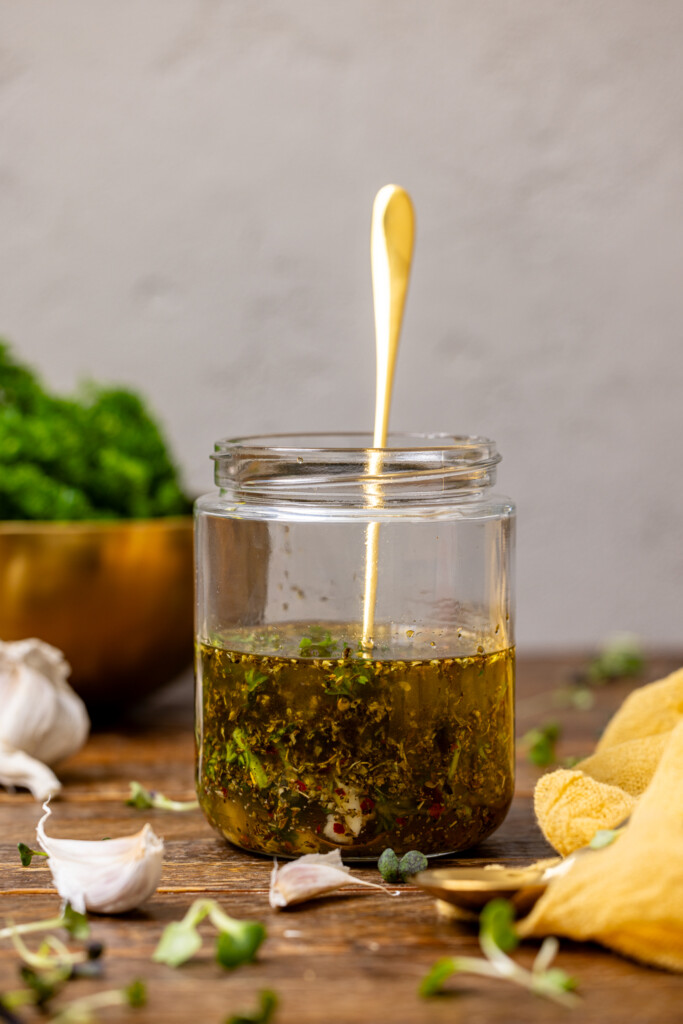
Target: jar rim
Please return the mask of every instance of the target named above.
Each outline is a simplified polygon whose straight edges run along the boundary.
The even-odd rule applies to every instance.
[[[354,454],[373,452],[390,452],[394,455],[402,453],[428,452],[441,453],[471,452],[478,451],[482,458],[498,463],[502,457],[496,450],[496,443],[487,437],[476,435],[459,435],[440,432],[434,433],[408,432],[389,432],[388,440],[401,440],[400,444],[389,444],[381,448],[374,448],[371,434],[366,431],[327,431],[321,432],[264,434],[220,439],[215,442],[212,459],[216,461],[225,455],[230,455],[235,452],[245,453],[252,449],[259,452],[268,451],[290,454],[294,452]],[[349,444],[330,443],[344,438],[362,440],[366,443]],[[313,439],[327,444],[312,444]],[[434,442],[429,444],[420,442]]]
[[[386,448],[373,448],[370,433],[328,433],[278,434],[219,440],[214,447],[215,479],[222,497],[244,511],[247,507],[266,516],[278,510],[319,510],[321,515],[356,515],[380,518],[385,515],[406,514],[412,509],[417,516],[480,500],[496,480],[496,468],[501,459],[492,440],[472,435],[390,433]]]

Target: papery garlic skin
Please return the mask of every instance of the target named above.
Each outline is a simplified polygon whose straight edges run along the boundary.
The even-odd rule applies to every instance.
[[[43,800],[51,793],[56,793],[61,787],[56,777],[44,768],[78,751],[84,744],[89,732],[90,722],[84,703],[67,682],[70,667],[58,649],[37,639],[29,639],[10,643],[0,642],[0,765],[0,783],[6,785],[26,785],[37,799]],[[36,760],[38,765],[17,758],[18,752]]]
[[[61,897],[80,913],[88,911],[106,914],[123,913],[137,908],[156,891],[161,877],[164,844],[147,823],[139,833],[122,838],[98,841],[61,839],[45,836],[44,823],[51,812],[49,806],[44,804],[45,813],[39,822],[36,831],[39,844],[48,855],[47,864],[51,871],[54,883]]]
[[[363,880],[350,875],[350,868],[343,864],[339,848],[324,854],[308,854],[280,866],[275,860],[270,882],[269,901],[272,908],[280,908],[326,895],[344,886],[356,884],[382,889],[386,891],[384,886]]]

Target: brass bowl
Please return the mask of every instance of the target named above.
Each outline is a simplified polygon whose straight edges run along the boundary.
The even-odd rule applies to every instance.
[[[70,681],[91,709],[99,705],[123,707],[169,681],[191,664],[193,645],[193,573],[192,516],[138,520],[96,521],[65,523],[0,521],[0,639],[6,641],[37,637],[61,649],[72,667]]]

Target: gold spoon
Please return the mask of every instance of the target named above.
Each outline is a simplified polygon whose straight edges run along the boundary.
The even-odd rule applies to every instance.
[[[445,910],[444,903],[458,909],[455,916],[474,919],[489,901],[496,898],[506,898],[513,906],[518,914],[527,913],[547,888],[546,870],[559,862],[559,857],[525,868],[485,867],[466,867],[433,869],[420,872],[411,880],[438,900],[441,911]]]
[[[371,255],[376,347],[376,396],[373,447],[368,466],[369,477],[376,478],[381,469],[382,454],[379,450],[386,446],[390,407],[398,346],[412,258],[415,228],[414,209],[410,198],[405,190],[395,185],[386,185],[377,193],[373,206],[371,233]],[[379,523],[369,523],[366,532],[366,556],[362,643],[367,651],[373,647],[374,620],[377,586]],[[381,489],[375,482],[368,486],[369,505],[377,507],[381,504]]]
[[[567,873],[578,859],[594,855],[617,838],[630,822],[630,814],[613,828],[598,831],[590,844],[574,851],[564,858],[558,857],[541,860],[527,867],[513,868],[497,865],[485,867],[463,867],[432,869],[421,872],[414,876],[413,882],[436,898],[443,912],[445,903],[456,908],[455,916],[473,918],[492,899],[502,897],[511,902],[519,914],[529,911],[553,879]]]

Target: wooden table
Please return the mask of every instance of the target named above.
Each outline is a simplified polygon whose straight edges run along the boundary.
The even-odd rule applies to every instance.
[[[558,1007],[503,982],[464,976],[453,982],[450,994],[427,1001],[417,995],[418,982],[438,957],[479,953],[476,934],[464,926],[437,920],[433,900],[411,886],[397,900],[363,887],[288,911],[271,911],[267,897],[271,861],[246,855],[218,839],[198,811],[182,814],[131,809],[124,804],[132,778],[180,800],[193,798],[192,688],[188,678],[146,704],[125,726],[95,734],[84,750],[60,769],[65,788],[50,820],[49,831],[60,836],[99,838],[134,832],[148,819],[167,845],[161,887],[143,910],[120,917],[93,917],[92,934],[106,945],[106,976],[98,981],[75,981],[67,990],[69,1000],[98,989],[121,986],[140,976],[148,982],[148,1004],[145,1008],[101,1011],[101,1021],[220,1023],[233,1012],[255,1007],[258,990],[272,987],[279,996],[278,1024],[379,1024],[423,1024],[556,1021],[565,1018],[582,1022],[671,1022],[683,1020],[683,978],[633,964],[594,945],[563,941],[557,964],[578,977],[583,1004],[576,1012]],[[149,959],[165,924],[180,917],[201,893],[216,898],[232,916],[261,919],[269,932],[256,963],[226,973],[212,961],[210,940],[199,958],[174,971]],[[617,682],[598,690],[596,705],[589,711],[558,710],[556,697],[582,662],[578,657],[520,658],[518,677],[518,733],[555,716],[563,725],[559,757],[588,754],[609,716],[631,687]],[[29,869],[19,866],[16,842],[33,844],[39,807],[28,795],[0,793],[0,916],[18,922],[58,914],[59,901],[44,863],[37,858]],[[551,852],[534,822],[531,793],[539,773],[519,751],[517,798],[503,827],[481,847],[449,863],[498,861],[521,865]],[[9,942],[0,942],[0,991],[18,987],[17,957]],[[655,679],[683,663],[682,656],[651,658],[645,680]],[[529,942],[514,955],[529,967],[538,945]],[[33,1011],[22,1011],[23,1020],[45,1020]],[[357,870],[360,878],[377,879],[374,870]]]

